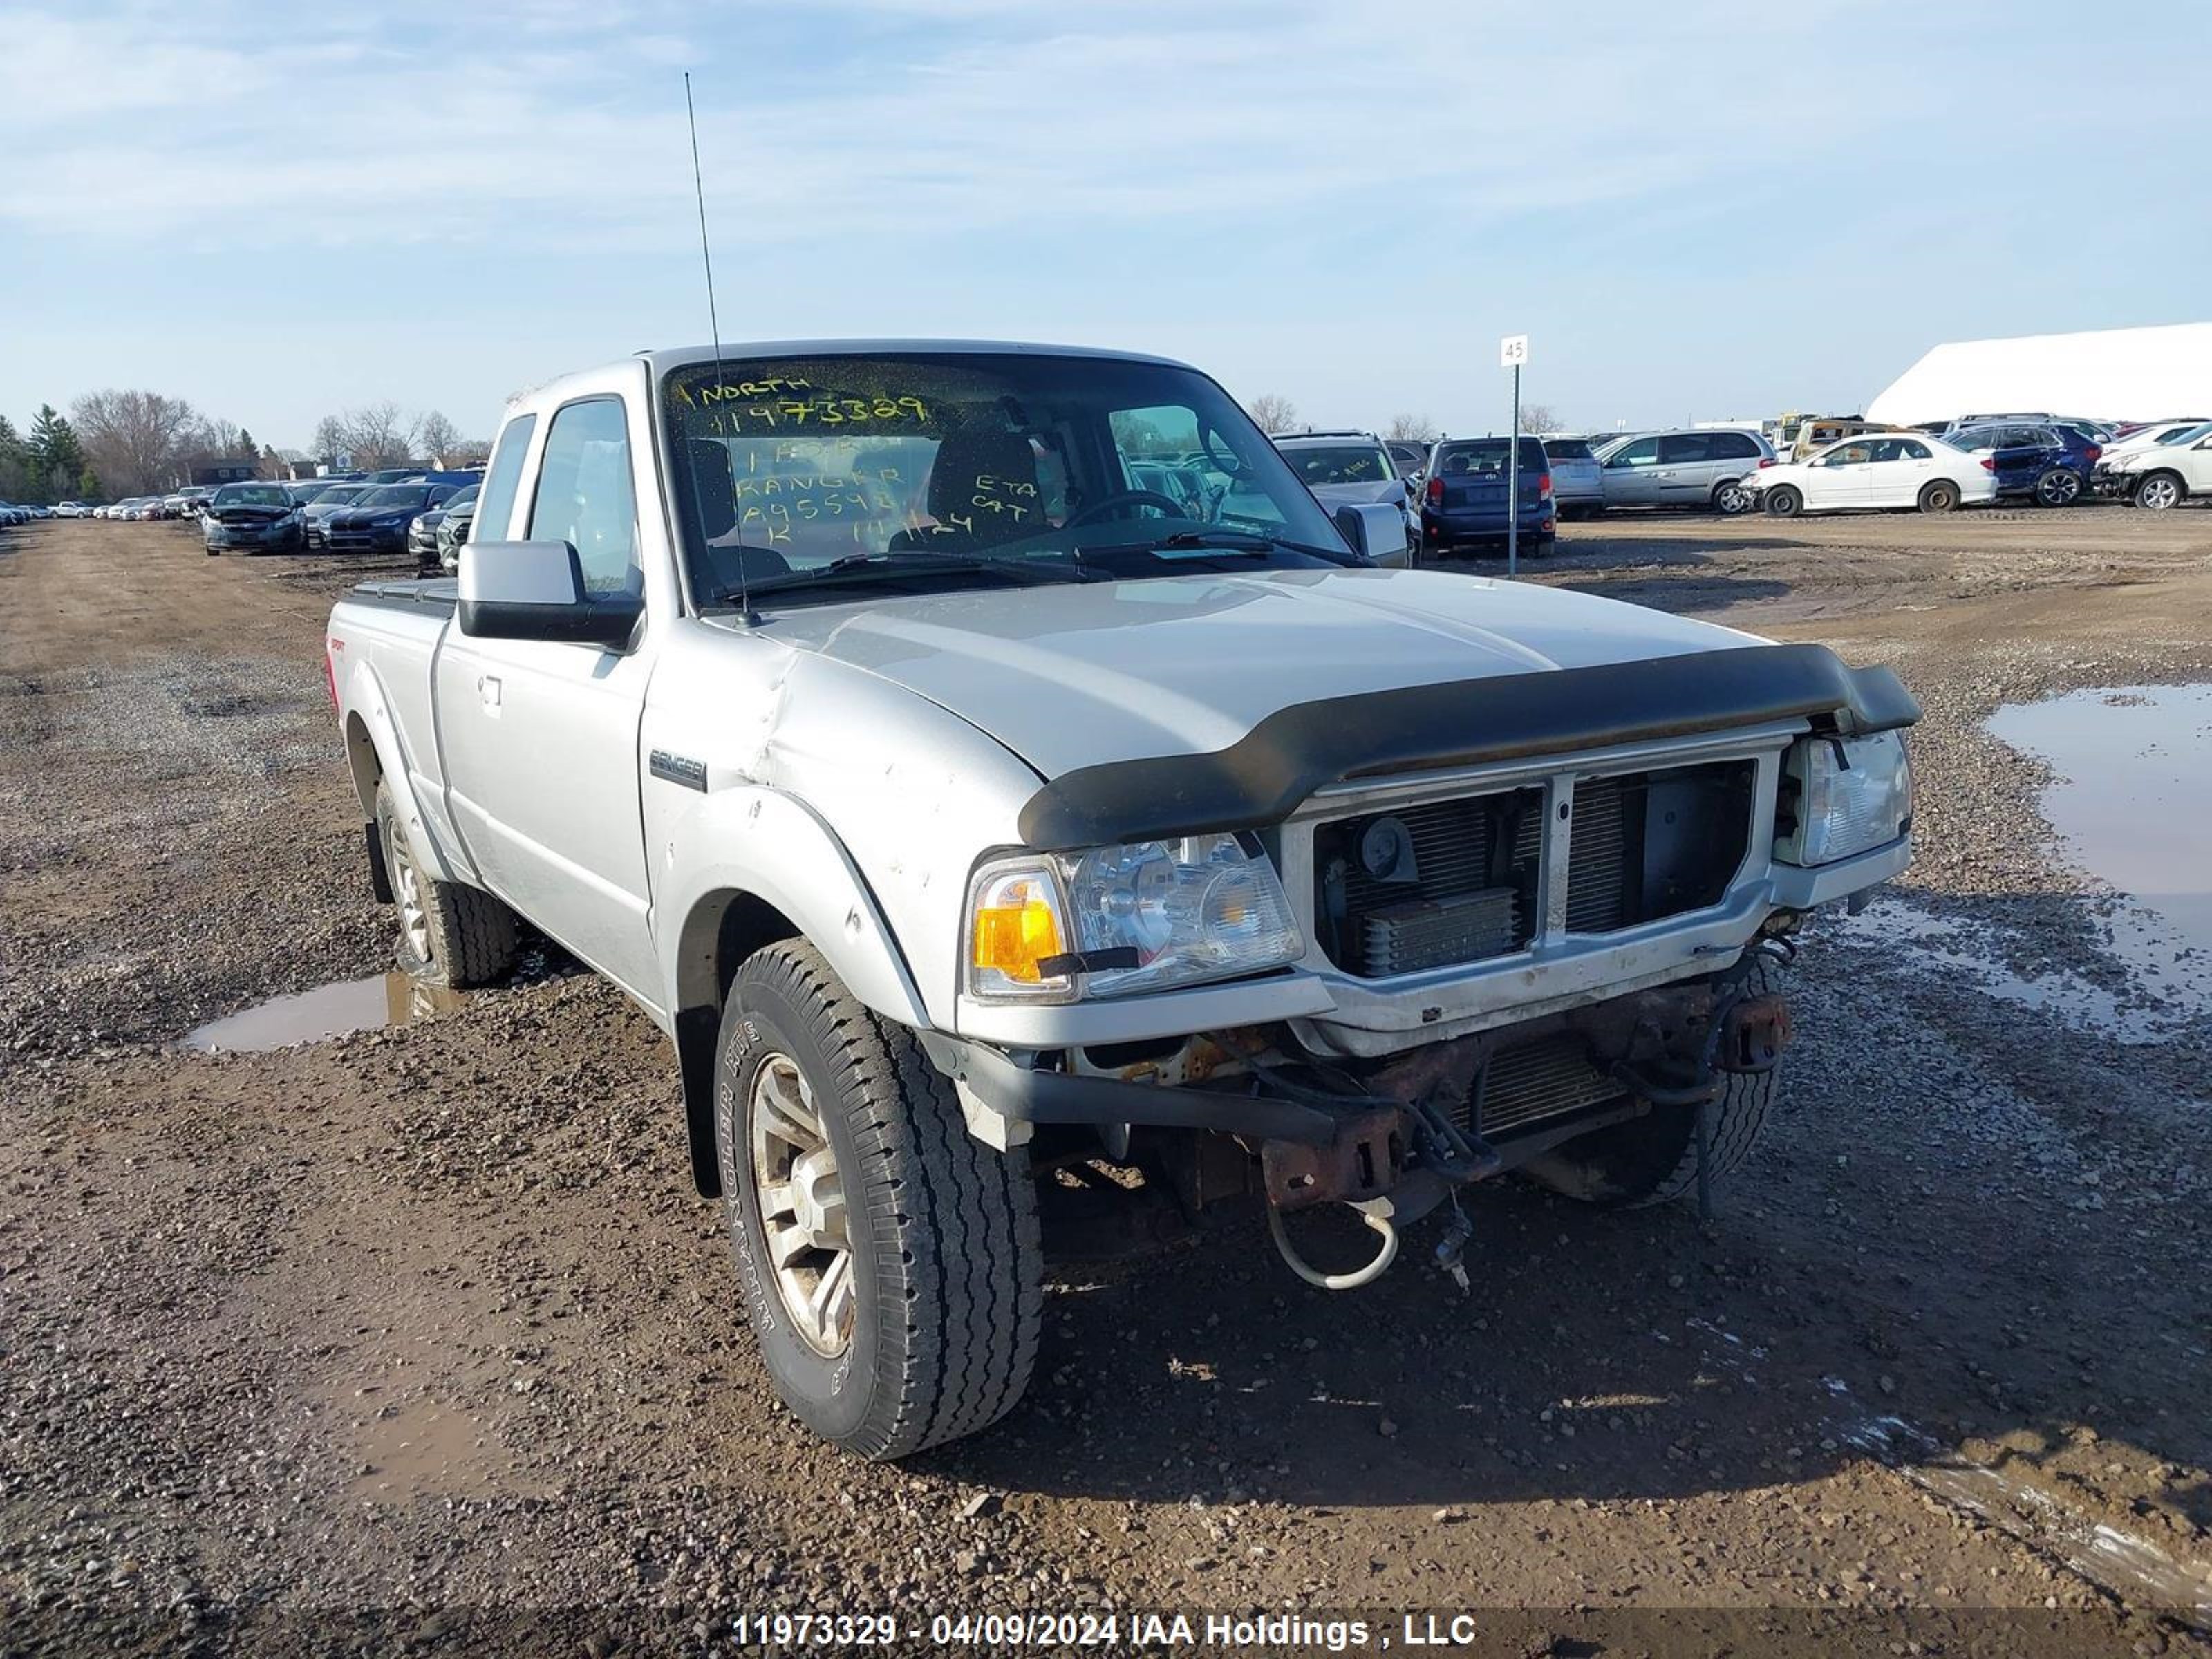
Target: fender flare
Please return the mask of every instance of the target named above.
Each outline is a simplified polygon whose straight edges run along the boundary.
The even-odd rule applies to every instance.
[[[468,862],[446,846],[421,811],[407,766],[398,724],[392,717],[380,682],[370,663],[359,659],[349,665],[340,687],[342,721],[349,769],[365,823],[374,821],[374,791],[380,780],[392,795],[395,807],[410,830],[411,851],[431,879],[446,882],[471,881]]]
[[[929,1029],[931,1021],[902,951],[866,878],[843,844],[817,815],[793,796],[768,787],[740,786],[716,791],[674,830],[672,866],[685,872],[656,904],[663,982],[683,1086],[688,1140],[695,1185],[702,1197],[720,1195],[714,1132],[714,1072],[723,1001],[724,967],[720,956],[725,917],[740,903],[767,906],[818,950],[851,994],[872,1012],[918,1030]],[[681,855],[686,848],[712,854],[690,862]]]

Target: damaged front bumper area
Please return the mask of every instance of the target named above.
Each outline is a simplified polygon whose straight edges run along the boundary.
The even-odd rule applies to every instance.
[[[1762,939],[1727,969],[1362,1061],[1314,1054],[1287,1027],[1236,1029],[1192,1040],[1170,1058],[1101,1067],[1083,1053],[1012,1053],[940,1036],[929,1038],[939,1066],[954,1079],[976,1133],[1003,1146],[1025,1140],[1036,1126],[1088,1126],[1118,1156],[1139,1130],[1200,1131],[1235,1139],[1253,1158],[1270,1209],[1284,1212],[1328,1202],[1347,1203],[1405,1224],[1421,1218],[1461,1186],[1517,1168],[1571,1138],[1663,1108],[1697,1107],[1717,1095],[1728,1073],[1771,1070],[1790,1037],[1787,1008],[1753,970],[1791,951],[1786,938]]]

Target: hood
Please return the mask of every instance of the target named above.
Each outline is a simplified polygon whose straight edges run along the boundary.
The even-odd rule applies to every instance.
[[[1398,477],[1376,481],[1322,483],[1310,486],[1311,492],[1324,507],[1380,502],[1404,502],[1408,499],[1404,481]]]
[[[1539,586],[1433,572],[1365,569],[1215,574],[870,601],[775,612],[754,631],[891,681],[970,721],[1048,778],[1086,764],[1225,749],[1276,709],[1296,703],[1401,687],[1597,665],[1761,643],[1752,635],[1626,604]]]

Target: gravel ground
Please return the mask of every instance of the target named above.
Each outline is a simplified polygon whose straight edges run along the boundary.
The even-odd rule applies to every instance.
[[[1575,526],[1536,577],[1896,664],[1921,698],[1919,863],[1866,917],[1821,919],[1795,977],[1798,1042],[1778,1121],[1706,1231],[1686,1211],[1603,1216],[1514,1187],[1481,1196],[1468,1295],[1413,1261],[1358,1297],[1306,1291],[1240,1213],[1159,1256],[1054,1274],[1041,1370],[1024,1406],[992,1434],[893,1469],[849,1464],[813,1443],[773,1402],[743,1327],[719,1217],[690,1195],[670,1054],[649,1021],[551,950],[446,1018],[263,1054],[184,1054],[173,1042],[200,1020],[390,965],[320,678],[319,621],[359,564],[207,558],[178,526],[47,523],[0,537],[0,1651],[699,1651],[732,1614],[1174,1607],[1480,1608],[1497,1652],[2203,1652],[2212,1610],[2207,1001],[2160,1005],[2157,1039],[2002,994],[2002,971],[2077,984],[2108,1011],[2144,997],[2110,944],[2116,899],[2066,860],[2036,813],[2047,770],[1983,731],[1995,707],[2078,688],[2212,679],[2212,512],[2084,511],[1742,524],[1650,517]]]

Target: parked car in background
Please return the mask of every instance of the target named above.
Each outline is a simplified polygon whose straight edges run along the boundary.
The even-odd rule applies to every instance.
[[[1541,439],[1552,475],[1553,496],[1559,517],[1564,520],[1603,512],[1605,505],[1601,468],[1590,441],[1577,436],[1545,434]]]
[[[213,556],[228,550],[248,552],[301,550],[304,546],[304,520],[301,510],[284,485],[272,481],[228,483],[214,491],[203,519],[204,551]]]
[[[90,516],[92,509],[82,502],[72,501],[66,501],[57,504],[53,514],[57,518],[80,519]]]
[[[1340,505],[1384,502],[1396,505],[1405,515],[1410,544],[1417,532],[1414,514],[1415,488],[1401,472],[1387,444],[1376,434],[1352,430],[1279,435],[1272,441],[1317,500],[1332,512]]]
[[[405,483],[368,486],[364,492],[321,520],[321,544],[331,551],[353,553],[398,553],[409,546],[409,529],[416,515],[442,504],[468,485],[458,483]]]
[[[438,507],[434,507],[418,515],[409,526],[406,546],[409,552],[416,557],[419,567],[427,571],[438,565],[438,533],[446,518],[457,508],[473,506],[479,486],[471,483]]]
[[[1401,476],[1411,479],[1418,478],[1425,468],[1430,447],[1428,443],[1415,441],[1392,440],[1385,441]]]
[[[2101,496],[2124,496],[2130,494],[2138,475],[2130,458],[2167,447],[2189,444],[2212,434],[2212,420],[2172,420],[2147,423],[2106,446],[2090,478],[2092,492]]]
[[[27,521],[29,515],[27,508],[0,500],[0,526],[12,526]]]
[[[1803,459],[1843,439],[1872,432],[1886,432],[1894,429],[1887,423],[1855,415],[1830,416],[1784,416],[1777,427],[1777,434],[1771,445],[1778,459]]]
[[[2136,507],[2164,511],[2179,506],[2192,497],[2212,494],[2212,426],[2206,426],[2185,440],[2124,453],[2115,464],[2119,494],[2124,494]]]
[[[1997,491],[1996,471],[1982,459],[1915,429],[1844,439],[1800,461],[1784,461],[1755,472],[1745,483],[1756,505],[1776,517],[1790,517],[1802,512],[1911,508],[1933,514],[1995,500]]]
[[[1605,507],[1687,507],[1732,514],[1749,509],[1751,495],[1743,486],[1747,476],[1776,462],[1772,447],[1763,436],[1735,428],[1689,428],[1645,434],[1610,445],[1598,453]]]
[[[306,548],[313,550],[322,548],[325,521],[332,514],[349,504],[377,486],[360,482],[325,484],[312,491],[302,502]]]
[[[1519,440],[1519,492],[1517,502],[1509,503],[1515,441],[1503,436],[1440,440],[1431,451],[1419,514],[1420,546],[1425,555],[1443,553],[1462,544],[1503,543],[1510,526],[1517,526],[1518,542],[1534,556],[1549,551],[1555,540],[1557,519],[1548,459],[1540,439],[1525,435]]]
[[[468,539],[472,527],[479,490],[473,487],[452,499],[447,505],[437,529],[436,560],[441,573],[458,574],[460,548]]]
[[[2069,507],[2083,497],[2101,453],[2101,444],[2089,440],[2076,423],[2001,422],[1954,428],[1944,441],[1972,453],[1996,456],[2001,495],[2028,496],[2045,507]],[[2032,465],[2027,455],[2032,450],[2039,459]]]

